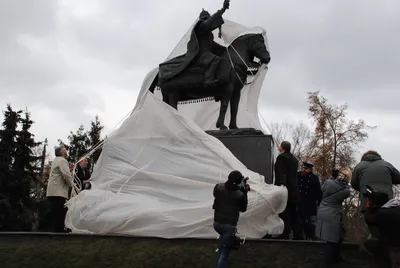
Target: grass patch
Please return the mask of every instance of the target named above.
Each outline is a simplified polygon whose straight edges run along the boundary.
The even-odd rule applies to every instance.
[[[216,266],[217,256],[215,252],[216,246],[216,241],[204,240],[175,240],[124,238],[114,237],[73,236],[69,235],[58,236],[44,235],[39,236],[29,235],[0,235],[0,267],[5,268],[65,268],[87,268],[91,267],[102,268],[149,268],[153,267],[162,268],[207,268]],[[288,268],[293,267],[311,268],[322,267],[323,245],[312,243],[295,243],[247,241],[238,251],[232,251],[230,268],[248,267],[255,268],[261,267]],[[370,259],[360,253],[356,247],[346,246],[343,250],[343,254],[347,261],[338,268],[373,267]]]

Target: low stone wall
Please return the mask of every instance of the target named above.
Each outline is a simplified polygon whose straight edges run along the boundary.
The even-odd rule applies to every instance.
[[[0,267],[4,268],[19,267],[23,268],[36,267],[47,268],[45,267],[70,268],[76,267],[113,268],[150,268],[154,267],[161,268],[201,268],[215,267],[217,258],[216,249],[216,240],[198,239],[168,239],[113,236],[103,236],[38,233],[0,233]],[[240,250],[232,252],[230,268],[249,267],[253,268],[262,267],[270,268],[301,267],[308,268],[323,267],[323,242],[317,242],[268,240],[247,240],[245,244],[241,246]],[[360,253],[358,245],[344,244],[342,252],[347,261],[338,267],[352,268],[357,267],[374,267],[370,258]]]

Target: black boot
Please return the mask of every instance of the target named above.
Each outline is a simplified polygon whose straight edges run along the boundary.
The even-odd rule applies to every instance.
[[[326,242],[326,243],[324,246],[324,257],[325,267],[333,267],[334,263],[335,263],[334,258],[335,260],[335,244],[330,242]]]
[[[334,262],[335,264],[340,263],[346,260],[341,256],[340,247],[341,249],[341,242],[338,243],[336,243],[334,247],[335,254],[334,255]]]

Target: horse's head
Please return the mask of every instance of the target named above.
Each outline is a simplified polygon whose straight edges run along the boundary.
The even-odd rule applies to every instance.
[[[266,47],[265,42],[265,40],[262,34],[250,34],[245,36],[246,37],[247,49],[249,53],[252,57],[257,57],[260,61],[260,63],[267,64],[270,62],[271,58],[270,59],[270,54]]]

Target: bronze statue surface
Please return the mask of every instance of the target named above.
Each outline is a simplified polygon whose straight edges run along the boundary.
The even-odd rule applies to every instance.
[[[229,7],[229,0],[225,0],[222,9],[219,10],[211,16],[208,12],[203,9],[199,16],[199,20],[194,27],[189,41],[187,45],[187,51],[184,55],[176,57],[159,65],[159,83],[164,83],[174,78],[187,69],[193,62],[195,65],[203,68],[205,75],[204,86],[212,86],[216,84],[217,80],[214,76],[216,70],[220,63],[220,59],[217,55],[219,50],[223,48],[214,41],[213,31],[223,25],[224,23],[222,16]]]
[[[200,14],[199,21],[194,27],[192,31],[190,40],[187,45],[187,52],[183,55],[174,58],[159,65],[159,73],[150,88],[150,92],[154,92],[156,86],[161,89],[164,101],[177,110],[178,102],[214,97],[215,101],[221,101],[219,116],[215,126],[220,129],[227,129],[224,123],[229,102],[230,104],[231,120],[229,126],[230,129],[238,129],[236,121],[241,90],[245,85],[248,73],[248,68],[255,66],[254,58],[257,57],[261,61],[255,65],[268,64],[270,61],[270,55],[265,45],[265,41],[262,34],[247,34],[235,39],[230,46],[226,47],[220,45],[214,42],[212,31],[223,26],[223,20],[222,15],[229,6],[229,1],[225,0],[223,8],[211,16],[204,9]]]

